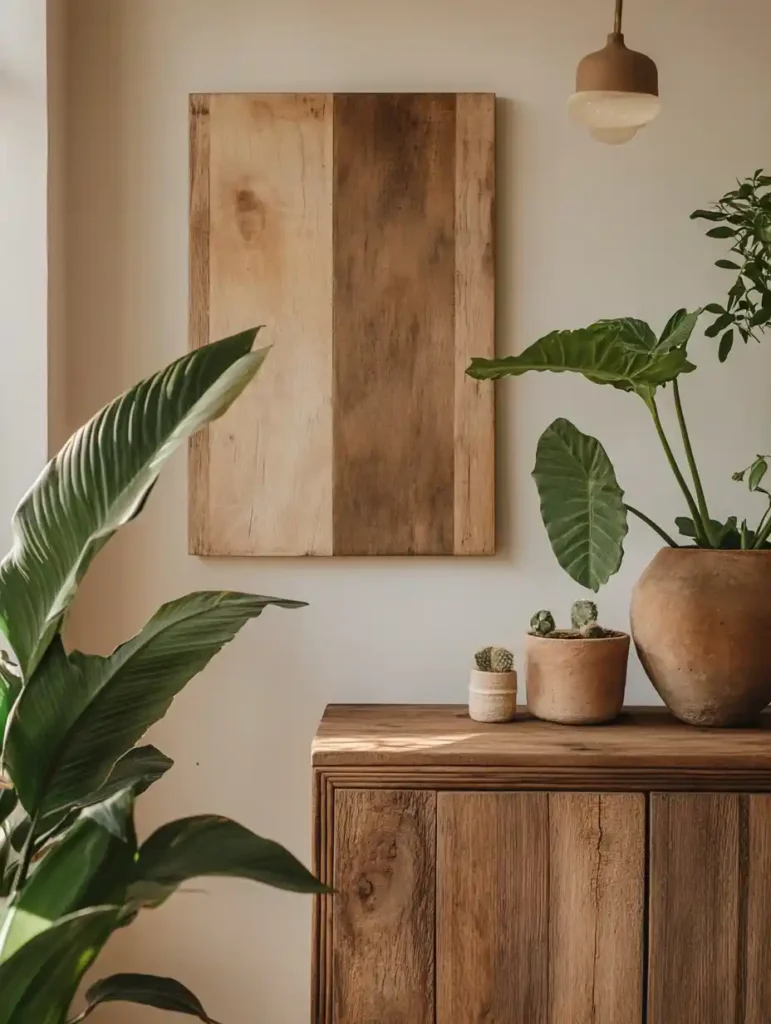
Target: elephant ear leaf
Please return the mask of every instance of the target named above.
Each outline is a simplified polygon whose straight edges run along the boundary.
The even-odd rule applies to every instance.
[[[24,680],[30,677],[62,622],[78,585],[93,558],[120,526],[131,520],[141,510],[165,461],[191,434],[226,410],[261,367],[267,350],[251,352],[257,331],[251,330],[192,352],[140,383],[108,405],[74,435],[47,467],[22,501],[13,517],[13,549],[0,565],[0,629],[14,650]]]
[[[155,832],[140,848],[132,882],[128,887],[127,902],[158,906],[186,881],[202,877],[228,877],[256,881],[277,888],[300,893],[324,893],[328,891],[289,851],[276,842],[257,835],[238,823],[218,816],[202,815],[168,823]]]
[[[597,439],[583,433],[567,420],[559,418],[546,429],[539,440],[533,475],[540,493],[542,518],[555,555],[560,565],[577,583],[596,592],[619,568],[623,557],[623,543],[628,530],[627,513],[623,500],[624,494],[618,483],[609,457]]]
[[[86,992],[86,1009],[79,1015],[71,1020],[69,1024],[78,1024],[83,1021],[101,1004],[111,1002],[127,1002],[151,1007],[166,1011],[195,1017],[207,1024],[218,1024],[207,1015],[201,1002],[192,992],[179,982],[171,978],[140,974],[117,974],[99,981]]]
[[[68,657],[58,636],[51,643],[40,666],[22,692],[8,725],[5,747],[6,764],[23,806],[30,816],[43,816],[86,803],[91,794],[105,786],[117,761],[131,750],[151,725],[163,717],[177,693],[204,668],[221,647],[230,642],[247,621],[260,615],[269,604],[294,609],[301,603],[254,595],[228,592],[198,592],[164,605],[138,635],[105,658],[74,653]]]

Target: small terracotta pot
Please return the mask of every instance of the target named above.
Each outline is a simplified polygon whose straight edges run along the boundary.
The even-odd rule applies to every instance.
[[[564,724],[598,724],[615,719],[623,706],[630,641],[629,635],[621,633],[603,638],[552,638],[529,634],[526,639],[526,680],[528,709],[537,718]]]
[[[469,714],[472,719],[479,722],[507,722],[513,720],[516,714],[517,688],[517,671],[500,673],[490,672],[472,669],[469,686]]]
[[[724,727],[751,724],[771,699],[771,551],[720,551],[692,548],[665,548],[658,552],[634,588],[631,609],[632,632],[641,661],[654,686],[672,712],[682,720],[692,725]]]

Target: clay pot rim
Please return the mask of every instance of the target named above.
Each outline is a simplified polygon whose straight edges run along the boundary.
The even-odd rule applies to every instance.
[[[610,644],[627,643],[631,642],[631,634],[621,631],[615,631],[616,635],[603,637],[556,637],[544,636],[532,633],[527,633],[527,642],[548,643],[552,644],[558,643],[562,646],[580,645],[589,644]]]
[[[762,556],[767,557],[771,556],[771,549],[751,549],[747,550],[735,549],[718,549],[693,546],[686,546],[674,548],[668,546],[664,546],[658,550],[657,557],[664,554],[678,557],[682,554],[692,555],[711,556],[715,557],[724,556],[736,557],[740,555],[743,559],[748,556]]]

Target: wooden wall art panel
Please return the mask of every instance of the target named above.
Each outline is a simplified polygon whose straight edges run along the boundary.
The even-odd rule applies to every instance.
[[[464,376],[470,356],[494,353],[494,96],[486,94],[224,94],[191,96],[191,345],[195,347],[254,325],[265,324],[264,341],[275,345],[259,377],[229,412],[192,441],[190,459],[190,550],[199,555],[269,556],[328,555],[481,555],[495,552],[493,387]]]

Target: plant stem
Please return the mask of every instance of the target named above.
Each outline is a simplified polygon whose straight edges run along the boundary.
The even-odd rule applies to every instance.
[[[651,394],[645,401],[653,419],[658,435],[668,461],[688,505],[693,520],[698,544],[703,547],[710,547],[709,540],[706,534],[704,525],[701,519],[701,515],[694,498],[681,471],[663,428],[656,403],[655,396]]]
[[[673,382],[673,391],[675,407],[686,457],[693,481],[698,505],[707,538],[712,546],[717,547],[717,541],[712,528],[705,494],[698,470],[686,423],[679,388],[679,383],[676,378]]]
[[[631,505],[625,504],[626,510],[636,516],[647,525],[663,539],[668,546],[676,548],[681,546],[662,528],[646,515],[642,512]]]
[[[771,535],[771,518],[768,518],[771,513],[771,505],[762,518],[758,528],[753,546],[756,549],[761,548],[768,540]]]
[[[21,853],[19,866],[13,886],[12,895],[18,894],[26,881],[34,851],[34,842],[37,829],[39,814],[35,813],[32,818],[30,824],[30,828]]]

